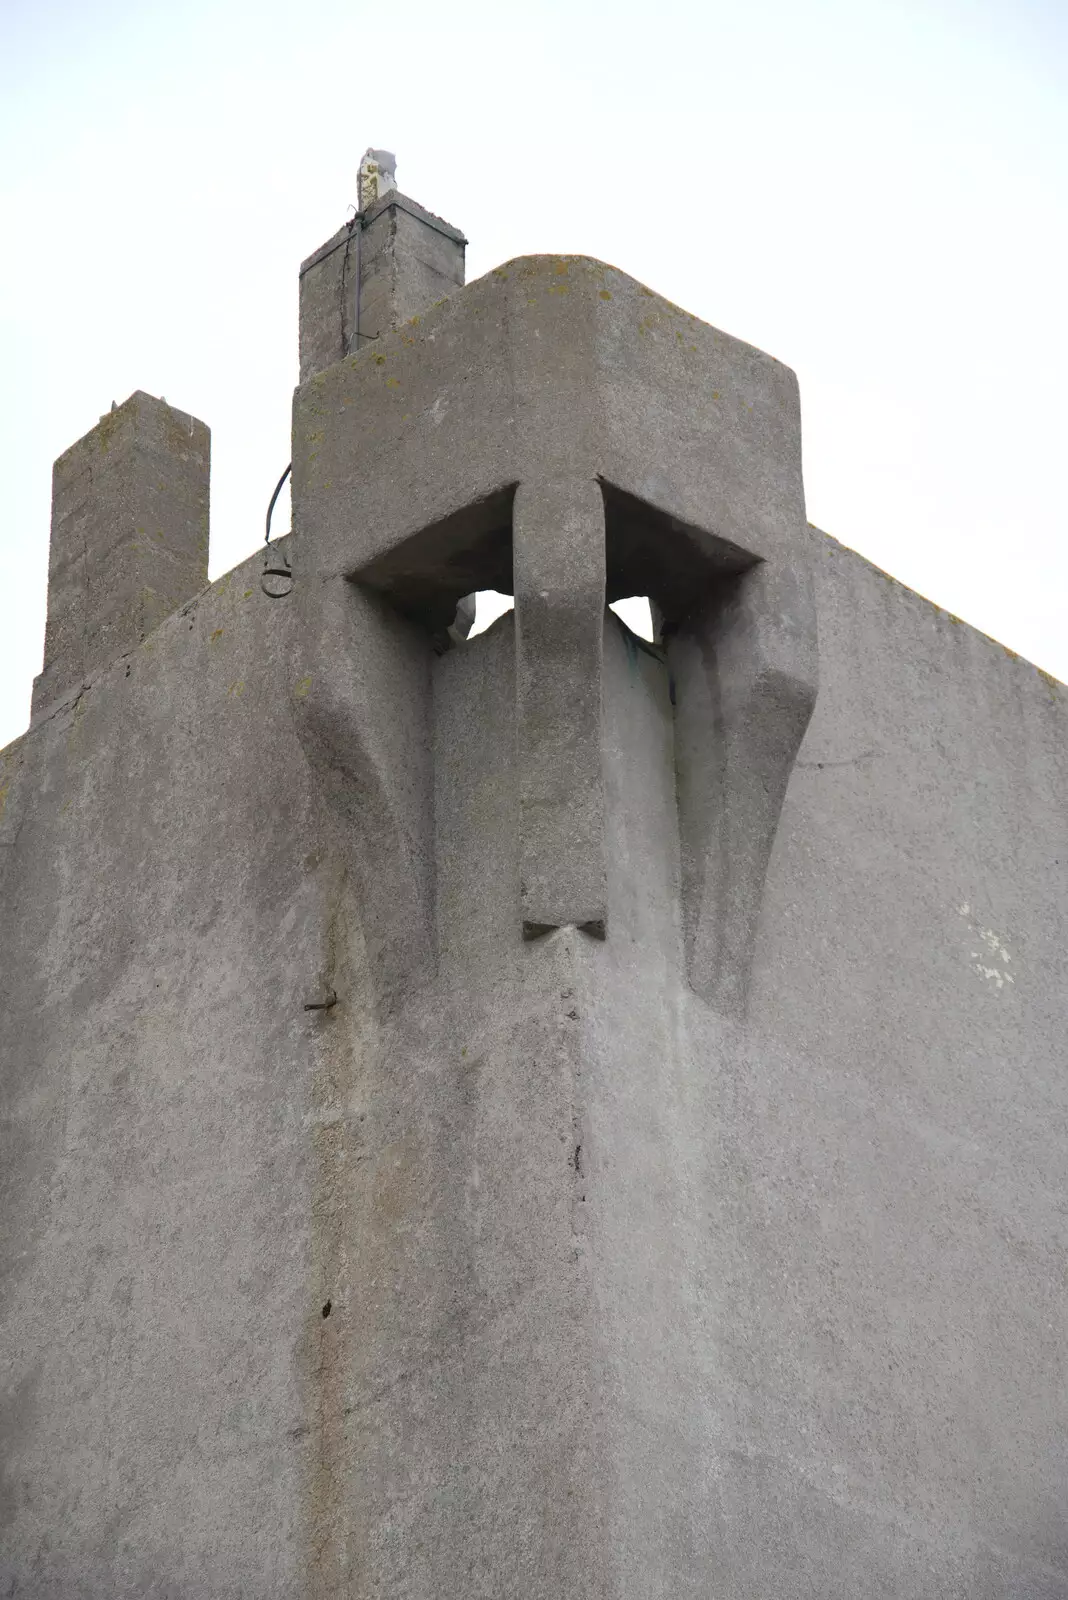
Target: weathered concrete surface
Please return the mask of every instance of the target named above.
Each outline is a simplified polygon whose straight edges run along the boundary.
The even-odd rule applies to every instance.
[[[393,189],[350,220],[304,262],[300,270],[299,313],[300,383],[396,328],[464,285],[466,240],[461,232]]]
[[[744,1010],[768,864],[793,766],[816,702],[818,671],[816,611],[808,560],[763,563],[719,584],[703,604],[698,604],[669,636],[666,652],[675,689],[675,729],[683,910],[688,978],[698,992],[728,1013]]]
[[[519,767],[520,905],[524,932],[532,937],[571,922],[603,938],[606,924],[605,807],[602,743],[602,639],[605,608],[605,507],[599,483],[591,480],[519,485],[513,505],[512,539],[516,629],[516,738]]]
[[[686,983],[673,729],[666,669],[607,618],[603,652],[608,940],[568,930],[525,943],[513,914],[520,872],[512,620],[429,664],[436,956],[401,994],[384,985],[374,949],[380,913],[362,897],[359,816],[338,811],[321,754],[301,743],[311,697],[296,604],[263,600],[249,562],[2,755],[0,972],[3,1029],[3,1577],[9,1593],[39,1597],[369,1596],[779,1600],[798,1595],[1041,1600],[1068,1595],[1065,1494],[1065,869],[1068,852],[1068,695],[813,530],[822,673],[820,698],[787,793],[755,940],[747,1016],[727,1019]],[[339,996],[329,1011],[302,1009],[327,985]]]
[[[138,390],[60,457],[54,466],[47,619],[43,670],[33,685],[33,716],[45,715],[90,675],[142,641],[167,616],[207,585],[210,435],[204,423]]]
[[[727,753],[682,785],[688,968],[693,985],[731,1010],[742,1008],[760,894],[783,794],[816,693],[816,636],[805,536],[797,381],[780,363],[707,326],[614,269],[587,258],[530,257],[506,264],[374,346],[318,374],[298,390],[294,406],[293,511],[308,579],[317,591],[352,578],[384,595],[402,614],[440,633],[465,593],[480,588],[514,590],[517,616],[519,739],[525,767],[521,799],[524,859],[518,915],[529,935],[572,923],[604,934],[604,823],[598,732],[600,624],[604,598],[647,593],[679,645],[673,652],[675,676],[685,683],[691,742],[715,736]]]
[[[639,566],[650,569],[656,597],[669,617],[692,602],[694,582],[749,567],[755,559],[791,556],[804,528],[799,401],[795,374],[773,358],[705,324],[614,268],[589,258],[533,256],[506,263],[367,349],[304,382],[294,401],[294,515],[315,534],[305,558],[319,577],[355,573],[407,604],[405,581],[422,573],[429,545],[440,568],[468,551],[472,532],[486,540],[499,528],[500,499],[518,483],[599,477],[658,523],[646,528]],[[468,570],[460,568],[453,598],[459,598]]]
[[[789,1596],[1068,1600],[1065,1244],[1068,694],[805,525],[796,381],[788,370],[584,257],[515,261],[302,385],[295,400],[293,594],[264,599],[257,558],[183,605],[142,642],[124,634],[37,710],[31,732],[0,755],[0,1526],[0,1592],[49,1600],[348,1597],[352,1600],[786,1600]],[[515,592],[516,614],[465,644],[455,602],[483,584]],[[664,624],[665,650],[644,648],[603,608],[626,593],[649,593]]]
[[[299,1431],[305,1423],[293,1343],[312,1314],[307,1302],[308,1145],[300,1120],[307,1055],[303,989],[314,977],[309,917],[315,885],[307,792],[272,663],[281,622],[258,590],[258,558],[221,581],[87,684],[86,690],[4,753],[0,933],[3,1268],[3,1593],[34,1596],[287,1594],[300,1504]]]

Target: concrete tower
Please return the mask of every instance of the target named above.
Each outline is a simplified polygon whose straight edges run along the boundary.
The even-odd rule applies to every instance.
[[[0,755],[0,990],[4,1105],[0,1572],[12,1596],[386,1600],[769,1600],[773,1597],[1068,1597],[1065,1229],[1068,705],[1063,688],[897,584],[805,523],[797,383],[791,371],[591,258],[523,257],[463,288],[463,235],[396,191],[389,152],[367,152],[359,214],[302,266],[288,594],[266,598],[259,556],[205,588],[207,429],[138,394],[57,463],[46,660],[29,732]],[[467,642],[456,610],[484,587],[514,594],[515,611]],[[650,597],[658,638],[638,641],[606,607],[630,594]]]

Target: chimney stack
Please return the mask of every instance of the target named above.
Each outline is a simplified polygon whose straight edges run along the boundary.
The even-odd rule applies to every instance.
[[[396,190],[395,157],[390,151],[367,149],[358,172],[359,213],[303,263],[300,270],[299,343],[301,383],[403,323],[464,284],[464,234]]]
[[[208,556],[210,431],[200,420],[138,390],[56,460],[54,467],[47,614],[43,670],[34,683],[32,710],[34,720],[81,685],[87,676],[133,648],[164,619],[208,584]]]

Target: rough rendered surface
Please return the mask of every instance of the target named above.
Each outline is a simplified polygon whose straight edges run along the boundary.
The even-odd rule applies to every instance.
[[[300,378],[303,383],[320,371],[375,340],[463,285],[465,241],[460,232],[394,190],[349,221],[301,265],[299,311]]]
[[[394,570],[374,563],[412,537],[524,480],[600,477],[681,524],[667,579],[691,541],[726,572],[788,550],[804,526],[797,380],[791,371],[771,357],[703,323],[614,268],[589,258],[534,256],[511,261],[415,318],[379,346],[322,371],[298,390],[294,410],[294,493],[304,524],[316,531],[307,558],[321,576],[367,569],[369,581],[385,588]],[[450,550],[447,530],[432,537],[442,556]]]
[[[210,434],[204,423],[139,390],[108,414],[55,462],[44,667],[34,686],[33,709],[35,718],[78,688],[85,677],[109,665],[116,657],[137,645],[173,611],[207,584]]]
[[[691,338],[738,379],[707,398],[678,380],[692,427],[667,465],[713,451],[705,479],[656,488],[652,456],[617,486],[686,525],[649,524],[627,499],[596,499],[586,432],[655,406],[663,372],[690,357],[664,319],[637,340],[631,381],[573,419],[574,459],[558,479],[521,463],[524,411],[486,335],[486,393],[427,386],[419,405],[441,410],[440,454],[389,475],[408,449],[389,388],[357,474],[345,397],[389,377],[370,352],[299,391],[292,597],[264,599],[257,558],[203,592],[0,751],[0,1216],[0,1593],[43,1600],[796,1600],[1068,1600],[1064,1020],[1068,998],[1068,692],[800,521],[793,376],[705,328]],[[719,611],[663,653],[645,648],[597,603],[590,539],[602,534],[625,571],[667,530],[684,566],[702,529],[767,563],[723,557]],[[599,762],[605,939],[569,925],[525,940],[521,906],[532,774],[570,806],[597,786]],[[438,656],[434,610],[474,529],[479,561],[510,561],[516,513],[516,596],[537,606]],[[691,982],[703,915],[740,898],[746,988],[730,998]],[[517,735],[527,713],[581,734],[576,769],[536,771],[536,746]],[[597,275],[572,335],[615,296],[668,318],[636,285]],[[422,382],[399,333],[388,353],[402,387]],[[489,467],[463,463],[464,435],[485,422]],[[568,711],[553,672],[590,662]],[[483,516],[446,522],[479,483],[491,498]],[[521,280],[524,301],[574,279]],[[558,605],[551,586],[572,557],[574,586]],[[561,406],[577,381],[566,356],[558,370]],[[438,309],[437,339],[469,310]],[[526,651],[545,681],[519,685]],[[569,447],[543,418],[547,455]]]

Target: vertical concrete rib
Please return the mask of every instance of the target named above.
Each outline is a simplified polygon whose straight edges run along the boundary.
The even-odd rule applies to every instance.
[[[604,786],[601,749],[603,620],[605,601],[605,527],[602,491],[595,480],[521,483],[512,510],[517,673],[516,682],[520,807],[521,910],[524,936],[533,938],[552,928],[574,923],[600,938],[605,936]]]
[[[689,980],[695,991],[728,1014],[743,1011],[762,902],[765,879],[787,785],[817,697],[818,647],[811,575],[803,562],[760,564],[730,582],[669,641],[669,657],[676,688],[675,734],[684,918]]]

